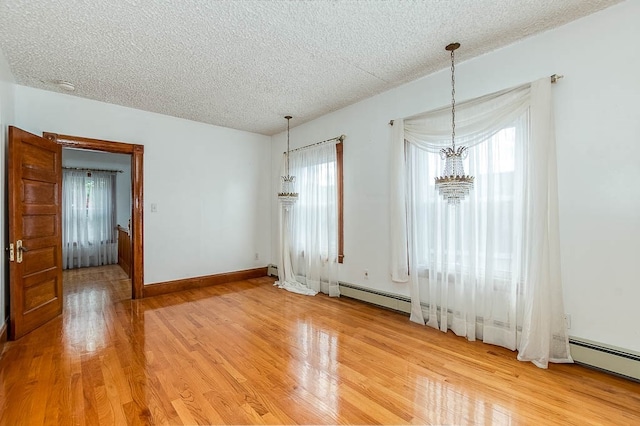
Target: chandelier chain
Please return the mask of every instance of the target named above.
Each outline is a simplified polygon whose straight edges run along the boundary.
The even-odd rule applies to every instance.
[[[287,120],[287,147],[286,166],[286,175],[289,176],[289,158],[290,138],[290,134],[289,136],[290,130],[290,120],[291,118],[292,117],[289,116],[285,117]]]
[[[452,98],[452,147],[455,152],[455,71],[454,54],[454,50],[451,50],[451,78],[452,92],[451,90]]]

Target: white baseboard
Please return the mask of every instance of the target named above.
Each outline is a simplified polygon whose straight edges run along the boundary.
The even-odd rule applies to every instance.
[[[571,336],[569,340],[572,357],[576,363],[601,370],[633,380],[640,381],[640,354],[626,349],[616,347]],[[410,301],[408,297],[373,290],[341,282],[340,287],[341,295],[390,309],[409,314],[411,307]]]

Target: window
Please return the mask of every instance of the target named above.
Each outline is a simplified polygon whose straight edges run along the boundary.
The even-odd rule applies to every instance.
[[[289,159],[290,174],[296,177],[296,187],[299,197],[290,214],[290,229],[288,245],[293,270],[297,280],[313,290],[335,295],[339,294],[337,283],[337,265],[343,261],[343,218],[342,172],[343,158],[342,143],[335,142],[315,146],[292,152]]]
[[[438,154],[407,144],[407,155],[409,184],[412,189],[415,217],[412,225],[415,233],[415,258],[423,303],[427,306],[430,324],[444,330],[451,329],[458,335],[476,336],[476,327],[482,327],[478,337],[482,338],[483,332],[499,334],[516,326],[515,317],[521,314],[521,303],[514,296],[522,290],[523,277],[524,205],[523,201],[524,187],[526,139],[528,132],[526,113],[512,125],[506,126],[491,136],[468,149],[469,156],[464,162],[465,172],[476,177],[474,188],[466,199],[454,207],[447,204],[435,188],[434,178],[443,172],[444,163]]]
[[[70,170],[63,170],[63,221],[62,225],[63,253],[63,269],[111,264],[117,263],[117,247],[115,235],[115,177],[112,173],[98,172],[89,173]]]
[[[343,263],[344,256],[343,185],[343,143],[336,143],[335,148],[335,156],[318,155],[311,150],[307,153],[303,152],[298,154],[292,152],[291,169],[291,174],[296,176],[296,184],[300,197],[295,207],[294,220],[298,223],[304,222],[308,226],[311,220],[317,215],[319,210],[337,207],[336,215],[321,215],[324,222],[323,226],[337,228],[337,238],[328,238],[329,230],[315,237],[307,233],[298,232],[297,242],[301,247],[313,241],[326,248],[322,254],[326,257],[332,252],[337,252],[338,263]]]
[[[418,219],[429,225],[424,228],[424,238],[417,241],[420,248],[419,270],[438,274],[446,273],[450,280],[456,274],[474,276],[481,280],[490,279],[494,285],[504,286],[521,282],[521,272],[518,256],[522,253],[516,248],[521,241],[522,230],[521,225],[522,215],[521,194],[523,162],[521,145],[516,149],[517,132],[515,127],[506,127],[485,141],[469,149],[469,156],[464,162],[467,173],[475,176],[475,186],[468,198],[455,208],[447,206],[433,185],[434,178],[442,173],[443,162],[438,154],[415,150],[416,166],[429,173],[415,182],[424,194],[421,200]]]

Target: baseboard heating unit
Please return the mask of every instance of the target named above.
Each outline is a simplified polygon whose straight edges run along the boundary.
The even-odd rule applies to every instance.
[[[640,354],[626,349],[619,348],[580,338],[570,337],[569,341],[572,357],[576,363],[595,368],[628,378],[632,380],[640,382]]]
[[[274,277],[278,277],[278,269],[276,265],[270,264],[268,266],[267,275],[270,276]]]

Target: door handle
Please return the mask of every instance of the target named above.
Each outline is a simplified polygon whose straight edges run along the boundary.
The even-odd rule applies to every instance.
[[[18,263],[22,263],[23,259],[23,252],[27,252],[30,250],[22,245],[22,240],[17,240],[16,245],[16,262]]]

